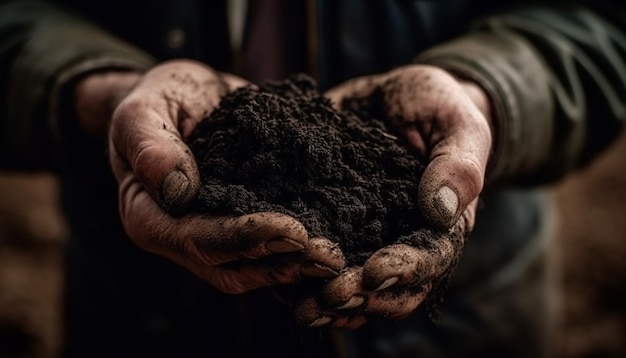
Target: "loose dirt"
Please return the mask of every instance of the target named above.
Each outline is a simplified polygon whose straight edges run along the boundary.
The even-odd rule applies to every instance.
[[[435,250],[437,240],[451,240],[459,255],[464,239],[459,231],[443,232],[428,228],[417,204],[418,186],[424,167],[417,153],[381,119],[385,109],[380,93],[365,99],[345,99],[340,111],[334,109],[329,100],[320,93],[314,81],[306,75],[296,74],[283,81],[267,83],[257,88],[249,87],[242,88],[224,97],[219,107],[200,123],[188,141],[200,168],[202,183],[199,196],[199,211],[213,215],[238,215],[267,211],[285,213],[298,219],[308,231],[310,237],[323,236],[339,244],[346,257],[348,266],[363,265],[373,252],[395,241],[430,250]],[[434,286],[430,298],[438,298],[452,269],[458,260],[458,256]],[[302,285],[296,291],[306,290]]]

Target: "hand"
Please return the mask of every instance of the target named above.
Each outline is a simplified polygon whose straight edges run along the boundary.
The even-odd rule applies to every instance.
[[[107,138],[111,167],[119,185],[119,208],[122,222],[128,235],[140,248],[166,257],[178,263],[221,291],[229,293],[239,293],[261,287],[291,283],[303,276],[326,277],[335,275],[346,264],[341,253],[334,244],[324,238],[309,238],[304,226],[293,218],[279,213],[258,213],[237,217],[209,217],[188,212],[188,207],[196,197],[200,182],[198,169],[194,158],[185,141],[199,122],[218,106],[221,97],[248,82],[232,75],[219,73],[200,63],[184,60],[178,60],[161,64],[141,76],[131,73],[105,73],[86,78],[76,86],[78,122],[85,131],[94,135],[108,134]]]
[[[409,65],[384,74],[354,79],[328,91],[327,95],[338,108],[346,98],[381,98],[386,120],[417,149],[427,165],[419,185],[419,203],[423,214],[433,226],[432,230],[424,228],[423,233],[435,238],[435,246],[430,248],[419,248],[399,242],[381,249],[372,255],[363,266],[350,268],[328,283],[319,297],[310,297],[302,301],[295,310],[300,323],[312,326],[331,325],[336,327],[355,328],[364,323],[369,315],[380,315],[392,318],[402,318],[414,311],[449,272],[461,251],[464,239],[473,228],[478,197],[482,189],[492,141],[488,96],[477,84],[461,80],[441,69],[429,66]]]

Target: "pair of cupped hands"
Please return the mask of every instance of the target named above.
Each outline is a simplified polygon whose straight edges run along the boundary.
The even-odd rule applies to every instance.
[[[268,212],[232,217],[208,217],[187,210],[196,197],[200,184],[198,167],[185,141],[199,122],[216,108],[224,95],[250,83],[234,75],[218,72],[203,64],[189,60],[174,60],[159,64],[145,73],[110,71],[94,73],[81,79],[73,89],[77,119],[83,132],[106,140],[112,171],[119,185],[119,213],[126,232],[137,246],[149,252],[169,258],[224,293],[237,294],[260,288],[293,284],[309,278],[328,278],[319,294],[296,301],[294,309],[299,324],[315,327],[357,328],[375,314],[396,319],[404,318],[419,306],[452,262],[458,249],[444,233],[434,249],[427,250],[402,244],[392,244],[375,252],[362,267],[347,267],[341,248],[326,238],[309,236],[301,223],[288,215]],[[488,98],[479,85],[456,77],[439,67],[411,64],[383,73],[350,80],[324,93],[338,106],[346,97],[368,97],[381,88],[389,122],[420,154],[427,164],[420,183],[418,201],[424,215],[435,229],[468,232],[473,228],[478,197],[482,189],[492,141]]]

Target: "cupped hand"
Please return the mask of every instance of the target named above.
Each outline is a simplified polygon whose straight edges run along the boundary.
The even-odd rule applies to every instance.
[[[372,98],[373,102],[381,100],[388,123],[416,149],[427,166],[419,184],[419,202],[423,215],[436,227],[446,229],[452,227],[462,214],[478,196],[482,189],[492,143],[492,134],[490,128],[490,113],[488,99],[484,91],[475,83],[458,79],[442,69],[423,65],[408,65],[384,74],[357,78],[329,90],[326,94],[338,108],[345,98]]]
[[[450,271],[462,251],[463,241],[473,229],[478,198],[482,190],[488,161],[492,146],[492,138],[489,100],[485,92],[475,83],[462,80],[439,68],[421,65],[408,65],[383,74],[353,79],[330,90],[326,94],[339,109],[347,98],[363,98],[378,101],[389,124],[417,150],[426,166],[420,182],[418,202],[422,213],[432,227],[420,229],[421,234],[431,238],[432,246],[423,248],[399,241],[374,253],[362,267],[352,267],[330,281],[319,296],[306,298],[296,307],[296,315],[299,322],[304,325],[355,328],[366,322],[369,316],[376,315],[399,319],[413,312]]]
[[[402,319],[414,312],[435,290],[444,287],[463,247],[463,240],[468,234],[467,227],[474,220],[468,216],[470,212],[466,210],[459,221],[447,233],[437,232],[425,229],[421,233],[436,240],[427,248],[420,248],[400,242],[387,246],[375,252],[362,267],[358,266],[346,268],[338,277],[329,280],[318,295],[303,297],[295,306],[295,317],[299,324],[312,327],[330,326],[338,328],[353,329],[363,325],[372,315],[394,319]]]
[[[119,212],[126,232],[136,245],[145,250],[171,259],[223,292],[238,293],[262,287],[292,283],[304,276],[323,277],[335,276],[346,262],[337,246],[323,238],[310,238],[302,224],[293,218],[279,213],[258,213],[235,217],[210,217],[189,212],[189,207],[196,197],[200,184],[198,168],[192,153],[185,142],[198,123],[215,109],[224,95],[249,83],[233,75],[220,73],[198,62],[187,60],[175,60],[158,65],[139,78],[116,105],[108,126],[108,147],[111,167],[119,185]],[[106,91],[88,91],[98,83],[90,84],[86,80],[83,93],[106,93]],[[86,129],[90,120],[80,120]]]

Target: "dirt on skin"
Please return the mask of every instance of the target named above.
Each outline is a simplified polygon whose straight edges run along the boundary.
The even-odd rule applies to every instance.
[[[187,141],[199,165],[202,181],[198,211],[218,215],[239,215],[265,211],[285,213],[298,219],[308,231],[310,237],[323,236],[339,244],[346,257],[349,266],[362,265],[373,252],[396,241],[435,251],[437,239],[451,240],[460,254],[463,238],[459,232],[441,232],[428,229],[417,203],[419,182],[424,169],[417,152],[411,149],[400,136],[396,136],[381,118],[384,111],[382,96],[343,101],[342,111],[336,111],[328,99],[321,95],[314,81],[306,75],[297,74],[281,82],[271,82],[256,88],[244,87],[224,97],[219,107],[200,123]]]

